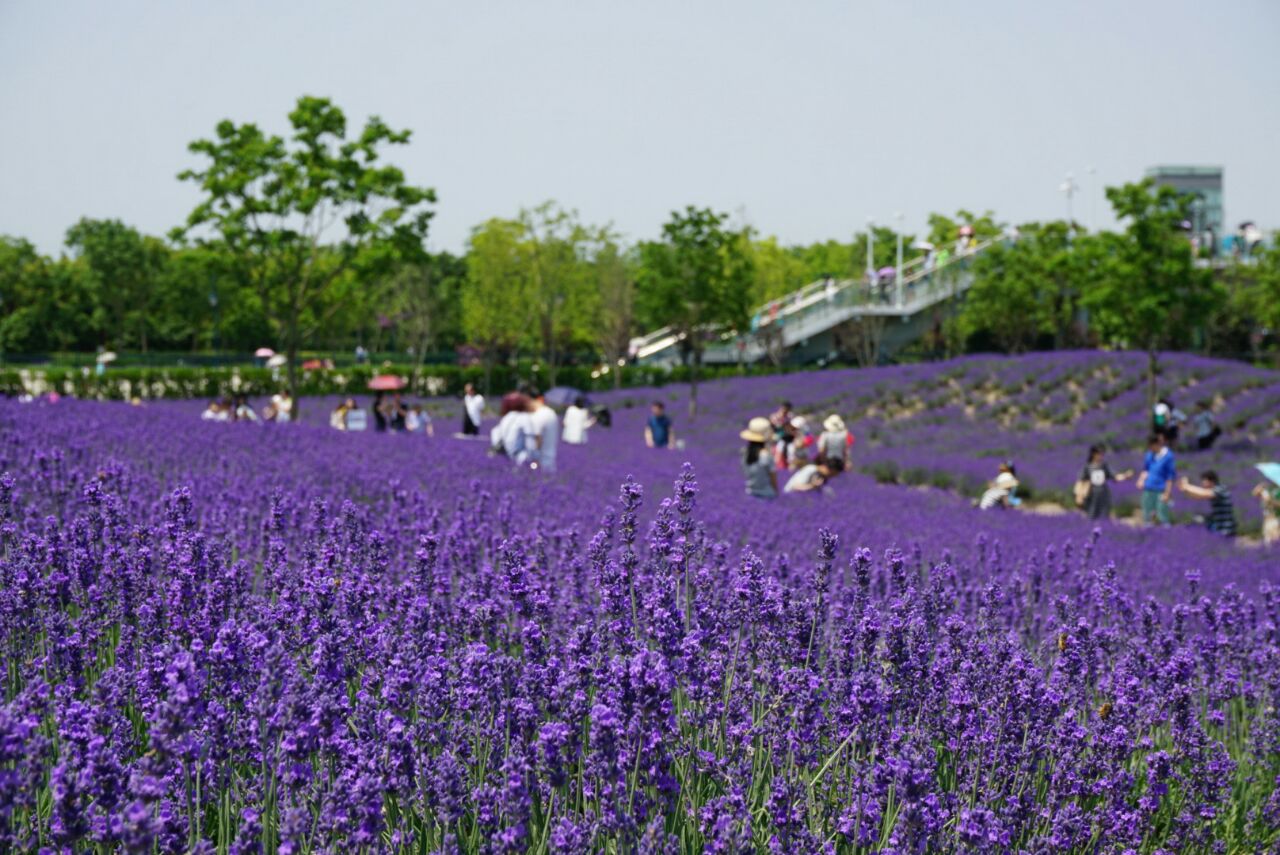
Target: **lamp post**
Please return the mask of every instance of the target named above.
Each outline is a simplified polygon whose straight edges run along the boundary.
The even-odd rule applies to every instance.
[[[874,224],[874,220],[868,216],[866,223],[867,223],[866,240],[866,267],[869,281],[875,269],[874,264],[873,244],[874,238],[873,234]]]
[[[903,307],[905,300],[905,286],[903,274],[903,240],[902,227],[904,216],[903,212],[898,212],[893,216],[897,222],[896,275],[896,298],[898,307]]]
[[[1073,196],[1079,187],[1075,181],[1072,173],[1068,172],[1065,177],[1064,181],[1059,185],[1059,190],[1065,194],[1067,205],[1067,221],[1069,233],[1074,233],[1074,225],[1072,203]]]

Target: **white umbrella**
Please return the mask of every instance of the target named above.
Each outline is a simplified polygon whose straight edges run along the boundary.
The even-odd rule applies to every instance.
[[[114,361],[118,358],[116,353],[111,351],[105,351],[97,355],[96,360],[99,363],[108,363]]]
[[[269,358],[275,355],[274,350],[268,347],[259,347],[254,353],[255,358],[262,358],[264,359]]]
[[[288,361],[286,356],[282,354],[276,354],[267,359],[266,366],[274,368],[286,365]]]
[[[912,249],[927,251],[931,251],[935,248],[933,244],[927,241],[921,240],[916,240],[911,246]]]

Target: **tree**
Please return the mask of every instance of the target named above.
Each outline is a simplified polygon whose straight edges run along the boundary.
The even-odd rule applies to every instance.
[[[466,261],[446,252],[432,255],[423,253],[420,257],[402,261],[394,267],[379,294],[406,335],[416,355],[411,385],[415,385],[426,356],[451,335],[456,341],[461,327],[461,312],[460,297],[467,274]]]
[[[145,353],[148,349],[148,329],[153,320],[153,297],[168,260],[169,250],[160,240],[144,236],[134,228],[116,220],[96,220],[84,218],[70,228],[66,235],[66,245],[84,262],[91,277],[99,318],[97,325],[104,335],[100,344],[124,347],[135,344]]]
[[[1075,324],[1082,294],[1097,275],[1105,254],[1101,239],[1088,236],[1072,237],[1067,223],[1061,221],[1044,224],[1030,223],[1019,226],[1019,239],[1014,243],[994,245],[972,261],[973,280],[953,324],[964,341],[987,339],[1006,352],[1020,353],[1036,346],[1041,339],[1052,336],[1054,348],[1076,343]]]
[[[629,354],[630,341],[635,328],[636,278],[636,258],[623,252],[612,237],[607,237],[595,255],[594,264],[599,297],[598,319],[594,327],[597,334],[596,343],[610,367],[616,388],[620,388],[622,380],[620,365]]]
[[[952,244],[958,239],[960,227],[967,226],[972,229],[973,237],[980,242],[999,236],[1002,232],[1002,227],[996,222],[992,211],[987,211],[977,215],[965,209],[959,209],[953,218],[936,213],[930,214],[928,218],[929,232],[928,240],[939,248]]]
[[[466,261],[467,277],[462,297],[462,315],[463,327],[469,339],[481,348],[483,354],[485,394],[490,394],[492,366],[496,357],[509,351],[517,345],[527,318],[528,296],[527,272],[522,257],[523,225],[517,221],[493,218],[473,230],[469,243]]]
[[[1118,219],[1126,222],[1123,239],[1116,242],[1105,273],[1091,282],[1082,302],[1091,311],[1091,323],[1107,338],[1116,343],[1139,346],[1148,352],[1148,396],[1153,403],[1157,395],[1158,351],[1189,339],[1191,332],[1215,311],[1222,298],[1208,271],[1195,268],[1190,243],[1180,224],[1189,217],[1190,198],[1167,186],[1155,188],[1151,179],[1106,189],[1106,195]]]
[[[524,230],[522,248],[527,268],[529,309],[536,322],[539,348],[546,365],[548,382],[555,386],[560,358],[560,346],[583,339],[597,294],[588,257],[600,234],[580,224],[576,211],[565,211],[550,200],[534,208],[521,210],[519,220]]]
[[[276,331],[288,362],[288,387],[296,399],[298,351],[316,330],[342,311],[350,292],[341,289],[361,254],[390,246],[409,252],[422,246],[432,213],[426,206],[436,200],[434,190],[409,184],[400,168],[380,163],[383,147],[407,144],[410,132],[393,130],[377,117],[370,118],[359,135],[348,140],[345,115],[328,99],[303,96],[288,116],[293,132],[289,141],[264,133],[255,125],[220,121],[213,139],[195,140],[188,148],[209,161],[203,169],[183,171],[178,178],[198,183],[205,197],[174,236],[180,239],[200,230],[216,236],[227,249],[236,275],[257,292],[265,317]]]
[[[663,227],[661,240],[642,243],[640,249],[642,262],[638,294],[639,304],[646,318],[656,326],[670,326],[681,338],[686,361],[690,369],[690,417],[696,416],[698,373],[708,337],[720,329],[742,328],[749,316],[752,272],[746,234],[725,229],[729,215],[689,206],[682,212],[673,212],[669,221]]]
[[[752,272],[751,305],[758,306],[787,294],[818,278],[818,274],[810,275],[810,270],[797,252],[780,246],[776,237],[771,236],[766,238],[751,240],[749,244]],[[822,275],[845,275],[843,269],[838,270],[821,267]]]

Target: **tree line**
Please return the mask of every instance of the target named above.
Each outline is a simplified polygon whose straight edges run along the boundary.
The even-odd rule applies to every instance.
[[[551,201],[476,225],[463,254],[427,251],[425,241],[437,201],[434,190],[413,183],[386,156],[410,137],[374,116],[355,132],[338,106],[324,98],[302,97],[289,113],[289,136],[268,135],[254,124],[218,123],[212,136],[189,145],[198,163],[177,177],[198,187],[201,200],[185,221],[164,236],[148,235],[116,219],[84,219],[68,228],[63,253],[47,257],[21,237],[0,237],[0,354],[111,350],[248,352],[266,344],[289,356],[290,384],[302,349],[398,351],[422,360],[443,353],[493,364],[519,355],[538,357],[553,383],[558,365],[587,358],[609,365],[626,358],[633,335],[669,325],[685,335],[685,354],[696,375],[705,328],[745,329],[754,308],[816,279],[860,277],[868,267],[894,266],[898,235],[888,227],[872,227],[869,260],[867,235],[789,247],[707,207],[676,210],[655,238],[629,243],[609,224],[593,224]],[[1183,225],[1190,200],[1142,181],[1106,191],[1124,231],[1091,233],[1067,222],[1031,223],[973,260],[974,283],[945,327],[942,346],[948,351],[1115,345],[1155,350],[1173,347],[1260,354],[1280,324],[1280,262],[1272,251],[1258,264],[1230,268],[1216,275],[1195,265]],[[1007,232],[991,213],[958,212],[954,217],[932,214],[926,235],[903,235],[907,259],[954,241],[961,225],[980,239]]]

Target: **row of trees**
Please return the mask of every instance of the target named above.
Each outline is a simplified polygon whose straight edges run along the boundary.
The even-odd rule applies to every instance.
[[[1106,189],[1107,197],[1125,230],[1089,234],[1066,222],[1032,223],[1019,227],[1017,238],[992,247],[973,262],[974,280],[950,326],[953,350],[999,350],[1015,353],[1038,348],[1108,346],[1144,350],[1150,355],[1150,383],[1155,384],[1157,351],[1168,349],[1192,349],[1261,359],[1263,344],[1275,345],[1280,325],[1280,250],[1265,251],[1256,264],[1235,264],[1219,269],[1197,266],[1183,226],[1190,213],[1190,198],[1146,181]]]
[[[409,134],[374,118],[351,134],[344,113],[328,99],[303,97],[289,114],[290,136],[268,135],[252,124],[219,123],[212,137],[189,145],[199,164],[178,177],[199,187],[201,200],[183,224],[161,239],[114,220],[83,220],[68,229],[64,254],[47,258],[21,238],[0,238],[0,354],[113,350],[251,350],[267,344],[287,355],[292,372],[303,348],[413,352],[421,362],[430,353],[472,353],[487,365],[517,355],[537,355],[551,380],[565,360],[588,358],[612,364],[625,357],[632,335],[668,325],[685,334],[686,355],[696,378],[705,327],[746,329],[751,309],[817,278],[860,276],[869,262],[876,268],[894,265],[898,235],[888,228],[874,227],[869,260],[866,234],[804,246],[785,246],[711,209],[691,207],[673,213],[656,238],[627,245],[611,226],[588,223],[551,201],[475,227],[463,256],[424,249],[436,196],[384,160],[388,151],[409,142]],[[1107,190],[1125,232],[1086,234],[1068,223],[1027,224],[1017,238],[984,253],[974,264],[975,284],[948,328],[950,348],[1008,350],[1104,343],[1155,349],[1174,346],[1258,346],[1260,332],[1280,326],[1277,258],[1216,277],[1194,266],[1181,221],[1187,217],[1186,200],[1143,183]],[[953,217],[931,215],[923,240],[945,248],[965,225],[979,239],[1002,234],[992,215],[960,211]],[[908,258],[927,250],[905,235]]]

